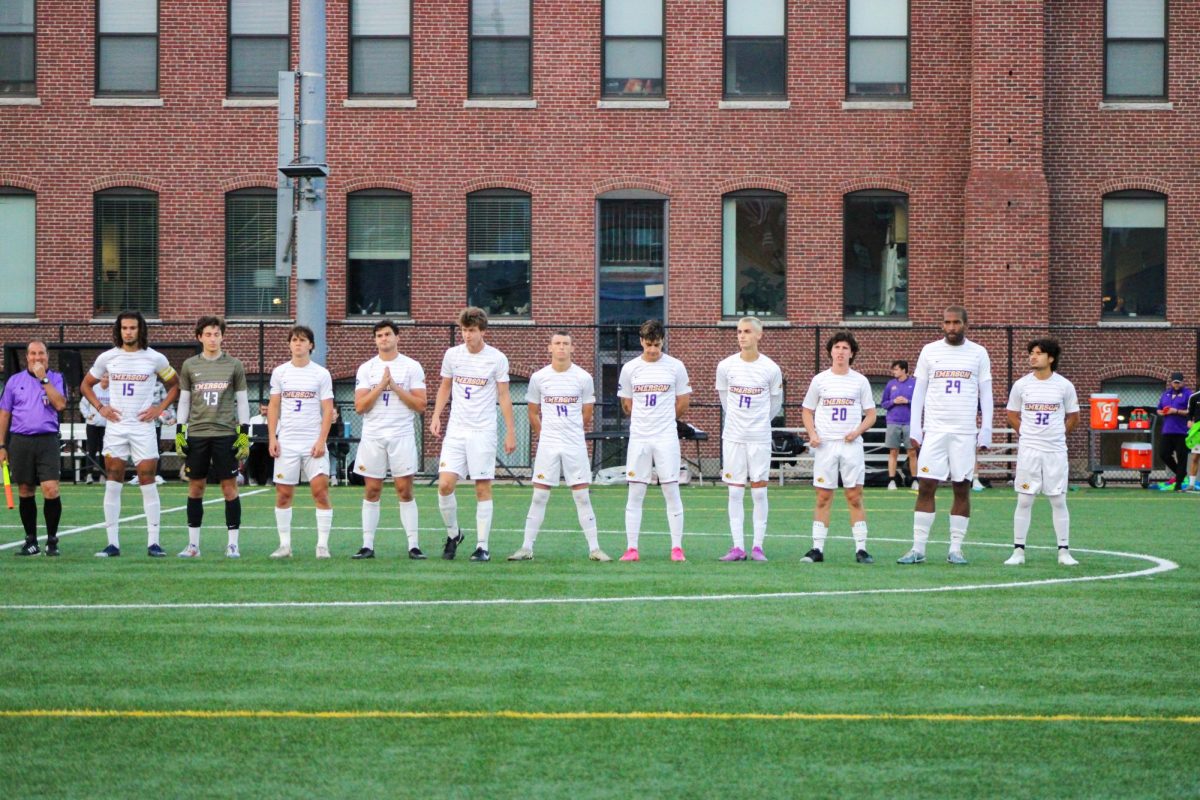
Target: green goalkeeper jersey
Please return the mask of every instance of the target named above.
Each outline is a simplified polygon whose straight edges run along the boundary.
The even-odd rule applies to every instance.
[[[189,437],[212,437],[233,435],[239,432],[236,393],[247,390],[247,382],[242,362],[223,352],[217,359],[207,359],[201,353],[186,360],[179,373],[181,391],[190,392],[190,405],[187,422]]]

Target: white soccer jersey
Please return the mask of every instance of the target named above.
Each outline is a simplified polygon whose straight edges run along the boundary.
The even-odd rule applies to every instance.
[[[441,376],[452,380],[451,407],[447,433],[462,429],[495,433],[497,426],[496,408],[497,398],[497,384],[509,382],[509,362],[504,354],[492,346],[485,344],[480,352],[472,354],[465,344],[450,348],[445,353],[441,369]]]
[[[164,355],[150,348],[131,352],[114,347],[99,356],[90,371],[92,376],[99,380],[107,372],[110,378],[109,393],[109,405],[121,414],[121,421],[109,425],[123,426],[153,424],[140,422],[138,415],[154,404],[156,382],[156,376],[165,382],[176,374]]]
[[[620,373],[618,397],[632,399],[630,437],[652,438],[657,436],[676,437],[675,397],[686,395],[692,392],[686,369],[681,361],[663,353],[655,362],[647,362],[640,356],[624,365]]]
[[[837,375],[830,369],[816,375],[812,380],[803,402],[803,407],[814,412],[814,422],[817,435],[824,441],[841,440],[861,424],[865,410],[875,408],[872,390],[866,377],[851,368],[845,375]]]
[[[1075,386],[1055,371],[1047,380],[1040,380],[1031,372],[1015,382],[1010,392],[1007,409],[1021,414],[1019,449],[1029,448],[1045,452],[1065,453],[1067,449],[1065,422],[1066,414],[1080,412]]]
[[[392,391],[386,390],[379,395],[371,409],[362,415],[362,438],[388,438],[413,435],[417,413],[395,397]],[[399,353],[395,359],[388,362],[377,356],[361,365],[356,374],[355,390],[372,390],[382,381],[384,370],[388,368],[395,383],[407,391],[426,388],[424,370],[418,362]]]
[[[991,382],[991,369],[990,358],[985,348],[969,340],[958,346],[950,345],[943,339],[928,344],[922,349],[915,372],[916,379],[927,383],[923,406],[922,433],[937,432],[975,434],[979,430],[976,423],[980,400],[979,391],[981,382]],[[992,414],[991,397],[986,399],[985,414]]]
[[[529,381],[526,398],[529,404],[541,404],[541,429],[538,448],[574,446],[584,443],[583,406],[595,402],[593,377],[578,365],[572,364],[566,371],[558,372],[551,364],[535,372]]]
[[[720,362],[716,371],[716,388],[718,392],[726,391],[725,416],[722,436],[725,441],[747,443],[771,443],[771,405],[782,393],[782,375],[779,366],[771,359],[760,353],[755,361],[747,362],[737,352]]]
[[[276,435],[283,449],[307,449],[315,442],[320,432],[322,421],[322,401],[333,399],[334,395],[331,375],[323,366],[311,361],[305,367],[297,367],[289,361],[280,365],[273,370],[270,381],[270,395],[280,395],[280,414]]]

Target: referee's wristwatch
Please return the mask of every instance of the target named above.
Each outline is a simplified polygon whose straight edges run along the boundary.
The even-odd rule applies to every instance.
[[[51,382],[50,381],[48,376],[45,376],[40,379],[40,383],[43,385],[47,385]]]

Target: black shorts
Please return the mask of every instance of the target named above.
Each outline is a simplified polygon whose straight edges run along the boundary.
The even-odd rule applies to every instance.
[[[197,480],[206,479],[211,475],[220,480],[224,480],[235,477],[238,473],[238,464],[234,450],[235,435],[214,437],[188,437],[188,453],[185,464],[185,474],[190,479]]]
[[[60,480],[60,442],[59,435],[55,433],[27,435],[13,433],[10,437],[8,448],[9,469],[12,482],[21,485],[35,485],[45,481]]]

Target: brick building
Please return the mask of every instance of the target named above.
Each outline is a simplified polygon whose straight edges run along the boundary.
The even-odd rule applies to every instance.
[[[1016,375],[1024,371],[1022,336],[1050,328],[1066,340],[1068,373],[1084,395],[1123,380],[1154,387],[1173,368],[1196,380],[1200,193],[1200,3],[1177,0],[548,0],[341,0],[327,4],[329,367],[344,379],[370,351],[368,323],[383,314],[416,322],[448,322],[469,299],[489,307],[519,378],[544,364],[544,325],[632,322],[661,314],[671,324],[705,325],[669,342],[706,393],[718,359],[735,348],[729,322],[746,312],[763,316],[790,384],[802,388],[817,367],[811,326],[855,325],[866,348],[859,367],[874,377],[933,337],[944,305],[963,302],[977,325],[1016,327]],[[128,305],[161,320],[189,320],[202,311],[223,311],[233,320],[288,320],[295,289],[273,277],[276,129],[275,72],[298,64],[299,0],[7,0],[0,5],[0,270],[5,286],[3,339],[14,342],[55,323],[102,320]],[[614,335],[586,336],[579,354],[610,389],[615,370]],[[404,346],[435,373],[446,333],[412,325]],[[995,326],[977,337],[1005,353],[1007,331]],[[247,357],[255,346],[249,333],[236,341]],[[1004,369],[997,369],[997,400],[1007,391]]]

